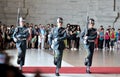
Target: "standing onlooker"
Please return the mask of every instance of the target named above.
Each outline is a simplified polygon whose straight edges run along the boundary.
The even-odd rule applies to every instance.
[[[107,29],[108,29],[109,35],[111,31],[111,29],[112,29],[110,25],[109,25]]]
[[[9,30],[7,28],[5,31],[5,36],[4,41],[5,47],[6,49],[10,48],[10,46],[11,38],[9,34]]]
[[[41,48],[41,34],[40,29],[42,25],[40,23],[38,27],[39,27],[38,39],[38,48]]]
[[[99,34],[99,42],[98,47],[99,49],[103,49],[104,37],[104,28],[101,28]]]
[[[51,25],[48,32],[48,42],[49,46],[48,44],[49,50],[51,50],[51,45],[50,47],[51,43],[50,39],[53,39],[50,37],[52,32],[54,28],[54,27],[55,26]]]
[[[110,38],[109,29],[107,29],[105,33],[105,49],[107,46],[108,50],[110,48],[109,41],[110,43]]]
[[[42,25],[40,29],[41,37],[41,49],[44,49],[45,47],[45,40],[46,36],[45,38],[46,33],[45,26]]]
[[[2,48],[3,46],[3,40],[2,35],[1,24],[0,26],[0,49],[4,49]]]
[[[47,24],[46,28],[45,29],[46,34],[45,35],[46,39],[45,37],[45,48],[48,49],[49,47],[48,36],[51,30],[50,25],[51,24]]]
[[[31,48],[32,46],[31,42],[32,38],[32,26],[31,25],[28,27],[29,31],[29,35],[27,39],[27,48]]]
[[[71,47],[71,40],[70,33],[71,27],[70,29],[70,24],[68,23],[66,27],[67,31],[67,35],[70,37],[67,37],[67,48],[70,49]]]
[[[72,25],[74,26],[70,26],[70,30],[71,29],[69,32],[70,34],[71,46],[71,50],[74,51],[72,50],[77,50],[75,42],[77,34],[77,30],[75,29],[76,25]]]
[[[14,25],[11,25],[9,33],[10,39],[10,48],[15,48],[15,44],[13,38],[13,34],[15,29]]]
[[[116,37],[116,33],[114,28],[112,28],[110,32],[110,45],[112,50],[114,48],[114,44]]]
[[[36,36],[35,46],[36,50],[38,47],[38,40],[39,30],[38,25],[35,25],[35,38]]]
[[[95,40],[95,47],[98,51],[98,47],[99,35],[99,31],[98,30],[100,29],[97,29],[97,38]]]
[[[77,30],[76,35],[77,33],[76,38],[76,40],[75,41],[77,50],[79,50],[80,42],[80,36],[81,30],[79,25],[77,25]]]
[[[120,29],[118,29],[117,36],[116,35],[117,39],[117,48],[119,48],[120,44]]]

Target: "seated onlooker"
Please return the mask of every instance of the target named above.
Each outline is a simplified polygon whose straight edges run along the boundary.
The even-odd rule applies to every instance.
[[[0,64],[0,77],[25,77],[19,70],[18,68],[10,65],[4,64]]]
[[[8,56],[8,55],[5,51],[1,50],[0,51],[0,77],[25,77],[22,73],[18,68],[11,65],[10,66],[9,60],[10,62],[10,56]]]

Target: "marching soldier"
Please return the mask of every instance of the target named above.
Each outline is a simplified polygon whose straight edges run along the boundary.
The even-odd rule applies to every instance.
[[[63,18],[59,17],[57,20],[57,27],[54,28],[50,36],[51,46],[52,50],[53,48],[54,54],[54,63],[56,66],[56,71],[55,72],[56,76],[59,76],[59,70],[61,67],[61,65],[63,53],[64,47],[65,49],[64,39],[66,39],[67,35],[65,28],[62,27],[63,23]]]
[[[16,47],[18,51],[18,57],[17,62],[20,66],[20,70],[22,70],[22,66],[24,65],[25,60],[26,46],[26,39],[29,35],[28,29],[25,27],[25,19],[24,21],[22,17],[20,17],[19,20],[19,25],[15,30],[13,36],[13,38],[16,43]]]
[[[94,19],[90,18],[92,19],[89,19],[88,23],[88,27],[87,32],[85,29],[81,34],[81,39],[84,40],[85,46],[86,47],[85,50],[87,47],[87,57],[85,59],[86,73],[91,73],[90,70],[90,66],[92,65],[92,61],[94,50],[94,46],[95,40],[97,36],[97,32],[95,28],[94,27]]]

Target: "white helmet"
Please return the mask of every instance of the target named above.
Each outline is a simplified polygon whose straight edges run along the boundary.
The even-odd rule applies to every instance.
[[[58,17],[57,22],[59,23],[63,23],[63,18],[62,17]]]
[[[19,21],[20,22],[24,22],[25,21],[22,16],[21,18],[20,16]]]

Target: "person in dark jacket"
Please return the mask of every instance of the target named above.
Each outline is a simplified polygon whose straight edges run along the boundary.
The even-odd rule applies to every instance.
[[[52,50],[53,48],[54,54],[54,63],[56,66],[56,73],[55,71],[56,76],[59,76],[59,70],[61,67],[62,58],[63,54],[63,51],[65,47],[64,40],[65,39],[67,38],[67,34],[65,28],[62,27],[63,23],[63,18],[59,17],[57,20],[57,27],[55,27],[51,33],[50,37],[51,45]]]
[[[16,28],[13,34],[13,38],[16,43],[16,47],[18,51],[18,57],[17,62],[20,66],[20,70],[22,70],[22,66],[23,66],[25,61],[26,47],[26,42],[28,35],[29,37],[29,32],[27,28],[25,26],[25,19],[24,21],[22,17],[20,17],[19,22],[19,26],[17,27]]]
[[[84,40],[85,46],[86,48],[84,49],[87,49],[87,57],[85,59],[85,66],[87,67],[86,70],[87,73],[91,73],[90,70],[90,66],[92,65],[92,61],[94,50],[94,46],[95,40],[97,36],[97,31],[94,27],[94,23],[95,25],[94,20],[95,19],[90,18],[92,19],[89,19],[88,26],[88,28],[85,28],[88,30],[84,30],[81,34],[81,39]],[[85,43],[85,41],[86,41],[86,42]]]

